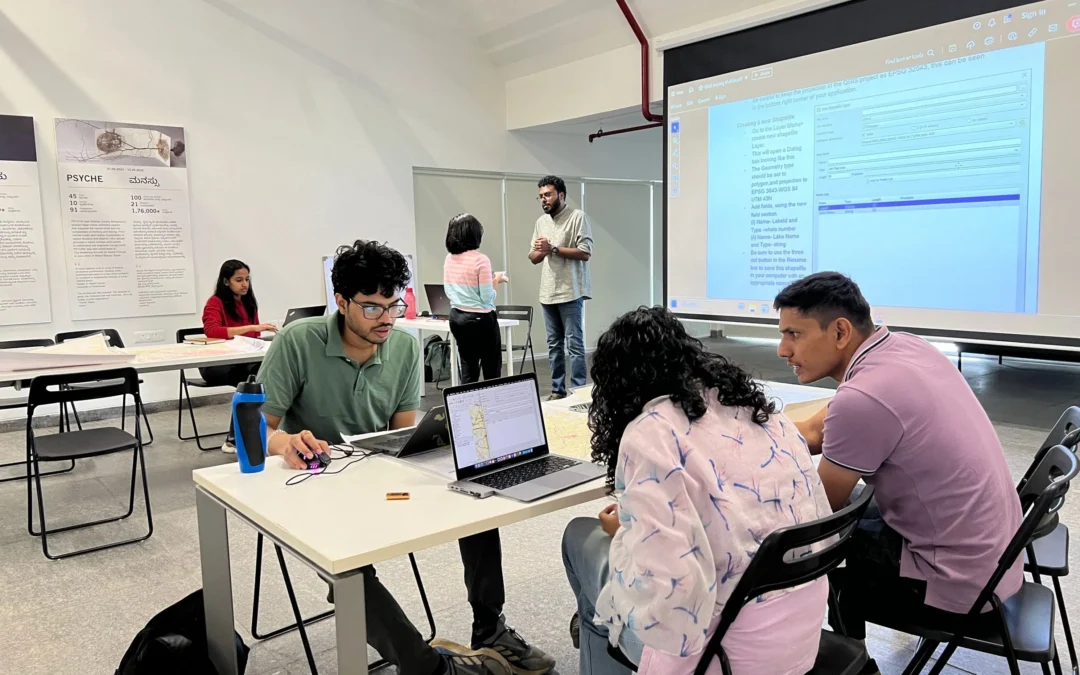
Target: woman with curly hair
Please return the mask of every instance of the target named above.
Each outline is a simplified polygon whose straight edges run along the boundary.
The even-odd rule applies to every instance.
[[[729,596],[763,539],[774,530],[826,516],[832,512],[802,436],[745,371],[718,355],[708,353],[665,308],[641,308],[618,318],[599,340],[592,367],[593,399],[589,414],[594,461],[608,466],[608,484],[619,496],[598,517],[573,520],[564,532],[563,557],[570,585],[577,597],[580,620],[580,672],[584,675],[627,673],[607,652],[607,644],[615,645],[646,674],[692,674]],[[827,581],[823,578],[800,587],[764,595],[743,608],[722,642],[734,675],[801,675],[813,667],[826,605]],[[707,672],[720,674],[718,662]]]

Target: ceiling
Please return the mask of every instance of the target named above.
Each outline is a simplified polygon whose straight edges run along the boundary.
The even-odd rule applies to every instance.
[[[472,35],[477,45],[508,80],[637,43],[633,33],[614,0],[425,0],[439,4],[444,11],[453,8],[462,29]],[[762,0],[628,0],[630,7],[650,41],[657,37],[752,9],[762,4]]]

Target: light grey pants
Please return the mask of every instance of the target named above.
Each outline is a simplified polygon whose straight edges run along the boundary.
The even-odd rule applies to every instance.
[[[614,660],[608,653],[608,628],[594,624],[595,603],[601,590],[609,578],[609,554],[612,538],[603,531],[599,520],[595,518],[579,518],[570,522],[564,533],[562,545],[563,560],[570,585],[577,598],[580,621],[580,675],[629,675],[631,671]],[[620,635],[620,647],[629,660],[635,663],[640,661],[643,645],[630,630],[624,629]]]

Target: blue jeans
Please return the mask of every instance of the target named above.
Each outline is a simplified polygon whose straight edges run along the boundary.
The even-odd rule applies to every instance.
[[[564,533],[562,545],[563,560],[570,586],[577,598],[580,623],[580,660],[579,671],[581,675],[629,675],[631,671],[614,660],[608,653],[609,635],[607,627],[595,625],[594,620],[596,599],[609,578],[609,555],[612,538],[603,531],[599,520],[594,518],[577,518],[569,523]],[[624,628],[620,635],[620,648],[631,662],[639,664],[644,646],[630,630]]]
[[[583,310],[584,297],[576,300],[557,304],[542,304],[549,350],[549,361],[552,378],[552,392],[556,394],[567,394],[565,374],[566,367],[564,349],[570,353],[570,388],[576,388],[585,386],[587,372],[584,343]]]

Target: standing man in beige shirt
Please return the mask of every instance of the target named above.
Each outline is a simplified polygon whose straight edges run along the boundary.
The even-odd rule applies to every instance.
[[[570,353],[570,389],[585,386],[587,373],[584,343],[583,314],[584,300],[592,298],[589,265],[593,247],[591,228],[583,211],[569,207],[566,202],[566,185],[558,176],[546,176],[538,182],[539,200],[545,213],[536,221],[529,259],[533,264],[542,266],[539,295],[545,321],[552,379],[552,393],[549,400],[565,398],[567,394],[565,351]]]

